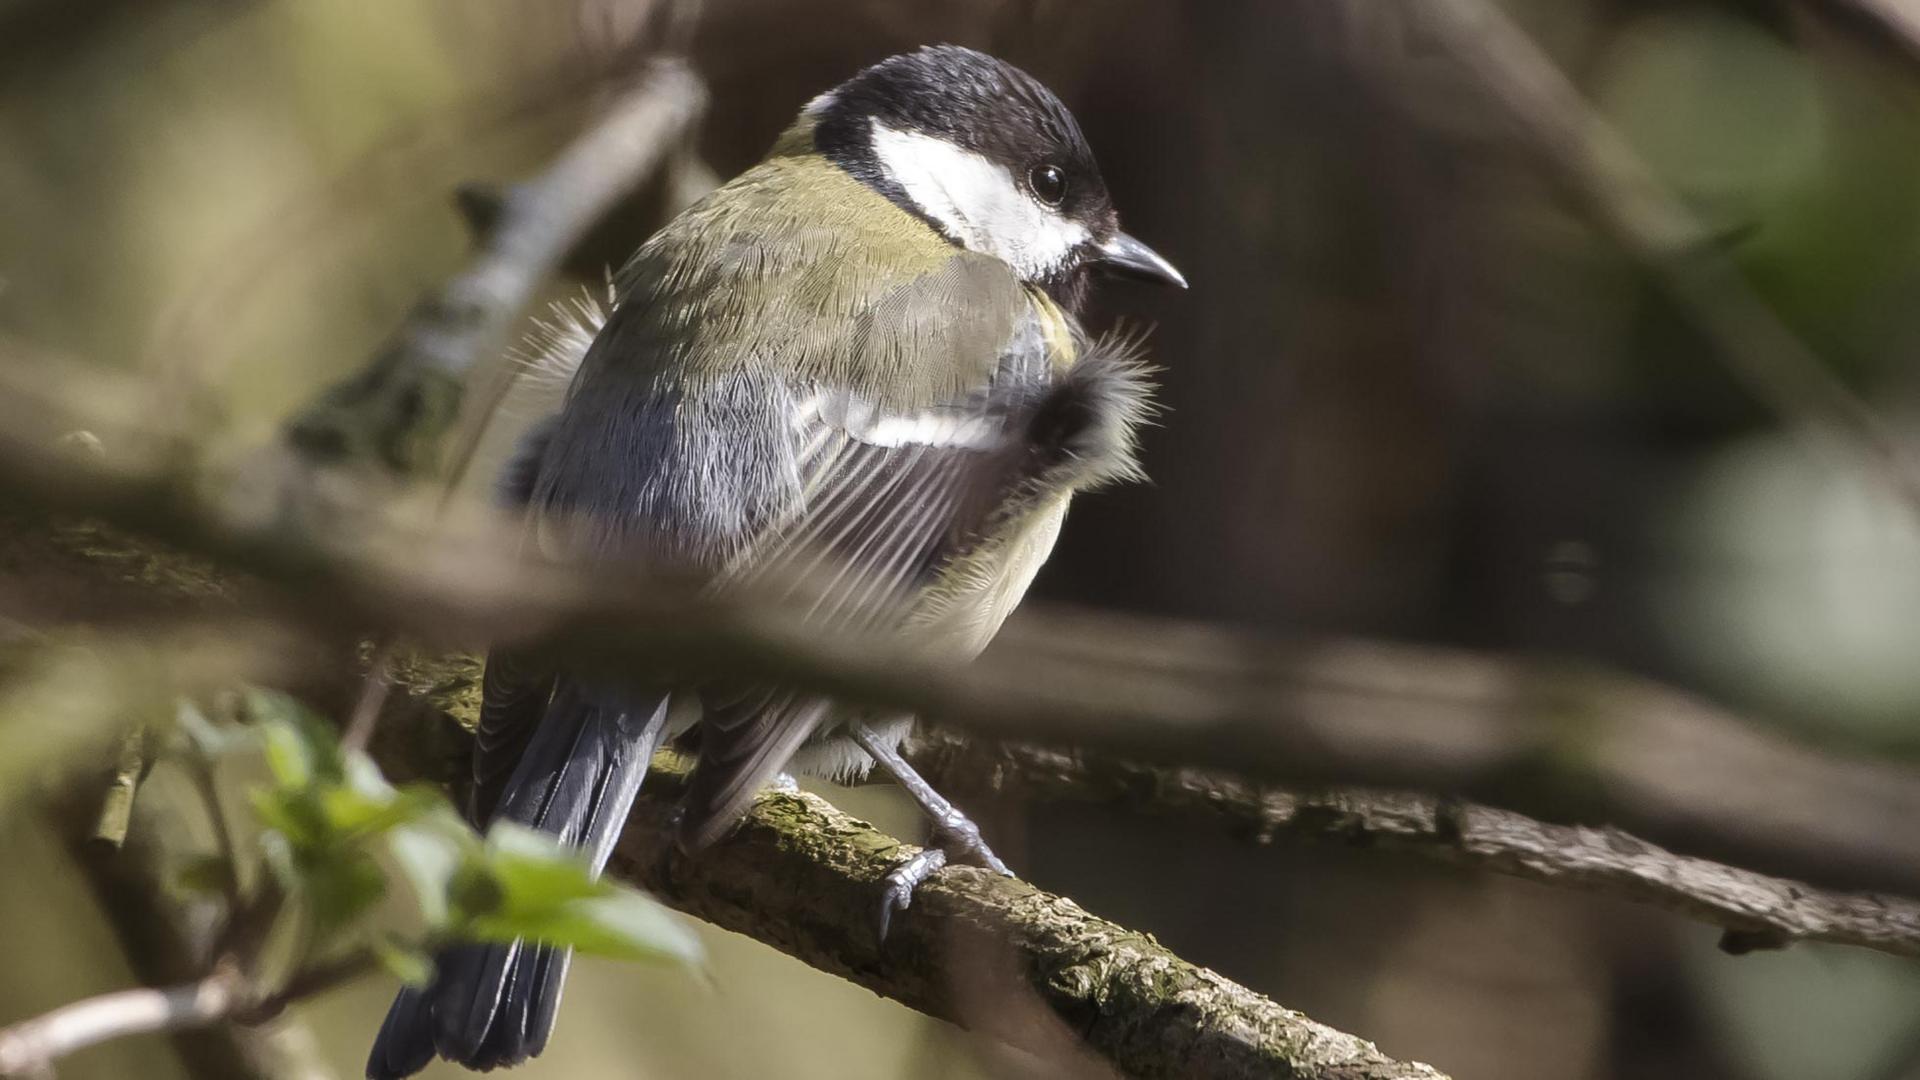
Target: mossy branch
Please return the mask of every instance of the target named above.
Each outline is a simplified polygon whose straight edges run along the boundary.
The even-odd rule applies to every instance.
[[[808,963],[927,1013],[1043,1054],[1060,1046],[1069,1032],[1132,1078],[1258,1078],[1441,1078],[1432,1067],[1390,1059],[1369,1042],[1327,1027],[1170,952],[1148,935],[1115,925],[1026,883],[967,866],[942,870],[917,892],[911,909],[897,918],[884,950],[875,941],[874,917],[884,875],[914,850],[806,793],[770,793],[761,799],[737,833],[693,859],[671,852],[670,816],[685,780],[684,767],[664,761],[645,791],[612,868],[690,914],[773,945]]]
[[[762,796],[736,833],[695,857],[673,849],[671,821],[689,776],[689,764],[671,751],[658,755],[609,870],[690,914],[769,944],[809,964],[920,1010],[1043,1055],[1073,1040],[1098,1052],[1130,1077],[1194,1080],[1287,1077],[1303,1080],[1445,1080],[1430,1066],[1393,1060],[1365,1040],[1337,1031],[1171,953],[1149,935],[1118,926],[1024,882],[968,867],[948,867],[922,887],[882,948],[875,936],[875,918],[884,876],[915,850],[809,793],[772,791]],[[469,658],[411,658],[395,663],[396,684],[407,691],[413,707],[470,726],[477,710],[478,663]],[[384,767],[398,774],[419,772],[421,748],[388,744],[374,748]],[[445,762],[448,726],[438,725],[441,736],[423,750],[428,771]]]

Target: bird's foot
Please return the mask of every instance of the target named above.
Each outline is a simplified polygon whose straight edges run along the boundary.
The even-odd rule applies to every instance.
[[[886,875],[877,920],[878,941],[883,945],[887,941],[894,915],[909,908],[917,888],[948,862],[947,854],[937,847],[923,849],[903,862]]]
[[[938,846],[953,860],[964,861],[989,869],[1003,876],[1014,877],[1014,873],[992,850],[985,842],[978,825],[955,808],[933,820],[934,837]]]
[[[956,810],[934,820],[935,845],[922,850],[904,861],[886,876],[878,919],[878,935],[882,945],[886,941],[895,915],[910,908],[915,891],[937,871],[951,862],[966,862],[989,869],[1003,876],[1012,877],[1013,873],[985,842],[977,825]]]

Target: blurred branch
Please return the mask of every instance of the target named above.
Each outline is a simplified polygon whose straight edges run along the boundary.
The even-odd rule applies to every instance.
[[[619,96],[539,177],[507,190],[491,213],[476,258],[465,270],[420,302],[384,349],[361,371],[333,387],[291,422],[288,435],[294,445],[319,461],[370,460],[406,476],[430,470],[443,434],[453,426],[479,360],[499,354],[507,329],[564,256],[616,202],[654,172],[703,114],[708,96],[702,80],[680,60],[664,58],[650,61],[633,87]]]
[[[1723,946],[1734,953],[1812,940],[1859,946],[1907,957],[1920,957],[1920,903],[1903,897],[1837,892],[1663,850],[1617,829],[1545,824],[1509,811],[1415,794],[1354,789],[1294,791],[1210,770],[1142,765],[1101,755],[1052,750],[1031,745],[984,743],[935,729],[921,734],[908,749],[911,760],[934,784],[954,790],[1016,793],[1022,797],[1099,803],[1209,823],[1260,845],[1284,837],[1416,854],[1470,870],[1487,871],[1650,905],[1724,929]]]
[[[1561,806],[1584,785],[1618,784],[1617,805],[1732,832],[1776,856],[1813,842],[1876,849],[1890,875],[1915,873],[1908,822],[1920,808],[1915,779],[1897,768],[1827,758],[1746,729],[1731,717],[1657,687],[1454,653],[1351,643],[1278,643],[1215,628],[1064,613],[1038,614],[1009,628],[1009,641],[969,668],[933,666],[884,642],[823,638],[780,612],[698,599],[669,581],[580,574],[518,560],[504,535],[447,527],[421,532],[358,508],[329,518],[334,527],[288,533],[195,498],[153,454],[115,471],[101,460],[35,450],[34,431],[75,426],[55,401],[0,394],[0,430],[0,487],[17,506],[101,515],[253,576],[257,584],[218,588],[222,605],[254,593],[268,609],[334,636],[386,628],[434,641],[535,641],[639,678],[749,672],[837,695],[961,719],[980,731],[1238,766],[1252,775],[1330,776],[1415,786],[1505,782],[1516,796]],[[1327,1051],[1376,1075],[1413,1075],[1351,1038],[1326,1031],[1030,886],[955,869],[913,908],[919,921],[885,958],[871,947],[872,887],[901,853],[897,843],[809,798],[770,797],[741,834],[709,857],[676,864],[657,851],[676,792],[671,768],[650,787],[620,866],[639,881],[690,910],[938,1015],[989,1025],[1015,1021],[970,1016],[937,980],[954,948],[977,954],[981,940],[952,944],[950,934],[1007,934],[1032,992],[1058,1017],[1143,1075],[1190,1075],[1193,1061],[1222,1061],[1222,1075],[1263,1075],[1283,1045]],[[452,713],[472,709],[473,673],[396,664],[396,680],[413,692],[425,685]],[[433,770],[400,747],[376,740],[374,751],[399,776]],[[120,440],[102,438],[110,462]],[[988,1030],[1016,1042],[1023,1031]],[[1430,833],[1451,827],[1436,814]]]
[[[96,820],[94,840],[116,848],[124,843],[131,820],[135,796],[152,763],[147,746],[147,736],[143,727],[137,726],[124,733],[111,781]]]
[[[205,979],[211,947],[208,930],[168,884],[157,834],[166,830],[134,828],[121,847],[106,848],[70,825],[85,820],[77,809],[59,816],[69,855],[115,935],[137,981],[152,986],[188,986]],[[303,1024],[284,1018],[268,1026],[243,1027],[231,1024],[195,1027],[171,1026],[172,1043],[189,1075],[244,1080],[327,1080],[332,1074],[321,1062],[314,1036]]]
[[[133,1035],[175,1031],[214,1024],[231,1015],[239,1000],[239,977],[236,971],[223,970],[196,982],[165,988],[142,988],[119,991],[85,999],[0,1030],[0,1076],[31,1076],[49,1073],[52,1061],[95,1044]]]
[[[1815,0],[1812,7],[1827,14],[1840,23],[1868,32],[1874,39],[1899,52],[1909,63],[1920,62],[1920,7],[1911,0]]]
[[[1920,517],[1920,469],[1876,414],[1759,297],[1708,231],[1638,158],[1630,144],[1585,99],[1571,81],[1497,5],[1487,0],[1435,0],[1408,7],[1479,80],[1544,162],[1589,205],[1597,222],[1662,285],[1666,293],[1716,348],[1720,362],[1762,402],[1843,461],[1864,460]],[[1858,9],[1891,12],[1891,1],[1849,0]]]
[[[740,834],[694,860],[670,860],[667,822],[685,786],[686,767],[665,757],[644,793],[616,870],[692,913],[774,944],[803,960],[927,1012],[967,1024],[1016,1045],[1046,1047],[1045,1022],[1065,1022],[1133,1076],[1440,1078],[1427,1067],[1393,1061],[1357,1038],[1328,1029],[1204,969],[1185,963],[1144,936],[1092,917],[1066,901],[994,875],[952,870],[923,889],[882,955],[873,938],[873,914],[881,880],[910,849],[808,795],[762,802]],[[474,718],[478,670],[469,658],[433,663],[396,657],[393,679],[408,691],[392,708],[429,706],[436,715]],[[444,731],[415,715],[381,724],[372,750],[389,776],[444,779],[463,755],[437,738],[388,738],[388,733]],[[157,882],[124,882],[100,890],[136,935],[173,925]],[[1037,1012],[976,1012],[968,1005],[988,993],[998,1000],[1015,988],[1045,1007]],[[125,855],[107,860],[99,848],[89,865],[105,875],[139,874],[145,849],[131,843]],[[944,981],[955,969],[992,982],[991,990],[963,993]],[[965,959],[1005,953],[1005,967],[975,973]],[[176,943],[185,957],[198,952],[190,944]],[[149,950],[129,946],[136,961]],[[206,1075],[259,1075],[228,1070]]]
[[[94,1045],[135,1035],[182,1032],[219,1027],[231,1023],[251,1024],[278,1016],[290,1003],[317,995],[373,971],[378,965],[370,952],[357,952],[297,974],[284,989],[267,994],[257,993],[237,966],[224,963],[202,979],[170,986],[116,991],[75,1002],[0,1030],[0,1077],[46,1076],[55,1060]],[[302,1064],[298,1073],[284,1072],[278,1065],[260,1073],[251,1061],[242,1064],[242,1072],[196,1073],[226,1077],[314,1075],[316,1067]]]
[[[1024,780],[1045,779],[1056,795],[1112,796],[1213,813],[1240,827],[1314,835],[1364,835],[1449,860],[1652,903],[1734,930],[1748,943],[1818,937],[1913,955],[1920,922],[1909,900],[1833,893],[1663,851],[1621,833],[1543,824],[1507,812],[1403,795],[1336,794],[1312,799],[1192,770],[1121,764],[1120,755],[1139,747],[1164,760],[1205,757],[1238,773],[1417,787],[1476,777],[1530,780],[1539,802],[1580,805],[1560,780],[1621,783],[1642,816],[1661,817],[1661,800],[1685,801],[1684,811],[1665,810],[1669,824],[1712,815],[1766,862],[1792,862],[1817,849],[1843,860],[1823,867],[1833,873],[1854,872],[1851,860],[1891,859],[1878,871],[1889,880],[1912,874],[1911,831],[1899,823],[1920,804],[1912,776],[1896,767],[1824,757],[1760,733],[1679,694],[1632,680],[1528,669],[1524,663],[1445,652],[1353,643],[1278,644],[1205,628],[1044,613],[1011,626],[1012,647],[994,650],[974,669],[927,668],[880,646],[841,645],[780,631],[778,622],[735,623],[725,610],[684,604],[633,608],[602,578],[594,595],[611,607],[574,609],[573,653],[721,671],[737,663],[860,696],[876,689],[889,700],[941,706],[941,714],[1009,738],[1044,739],[1110,750],[1101,758],[1023,746],[1006,752]],[[533,625],[565,625],[569,615],[525,593],[447,617],[487,632],[510,625],[506,611],[526,600]],[[361,604],[368,620],[425,612],[440,602],[389,592],[387,610],[365,600],[372,588],[310,582],[339,609]],[[395,674],[412,691],[472,683],[455,662],[440,666],[416,661]],[[504,564],[482,577],[491,592],[512,589]],[[380,574],[385,580],[445,580],[445,572]],[[447,627],[415,620],[407,628],[445,640]],[[971,767],[987,777],[1013,766],[990,758]],[[1215,744],[1215,724],[1236,735],[1225,748]],[[936,761],[934,771],[964,780]]]
[[[46,451],[34,432],[80,427],[58,402],[21,391],[0,394],[0,493],[17,505],[98,516],[256,578],[262,609],[346,646],[380,630],[443,646],[507,643],[553,650],[616,677],[689,679],[750,673],[835,696],[960,724],[978,735],[1092,748],[1149,762],[1220,766],[1257,780],[1330,781],[1462,795],[1550,819],[1612,822],[1678,849],[1837,887],[1920,891],[1920,776],[1895,764],[1820,754],[1683,694],[1643,681],[1502,657],[1378,643],[1277,641],[1227,629],[1099,614],[1031,611],[1011,621],[993,648],[971,666],[941,665],[902,651],[899,641],[817,635],[791,609],[702,596],[695,583],[601,568],[590,573],[522,558],[514,529],[413,526],[353,501],[295,531],[202,501],[145,453],[121,469]]]

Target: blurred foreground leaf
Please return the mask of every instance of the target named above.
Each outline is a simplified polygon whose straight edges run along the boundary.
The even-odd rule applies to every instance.
[[[502,942],[523,938],[591,954],[650,961],[693,964],[703,957],[697,936],[676,917],[639,891],[593,876],[585,859],[543,834],[513,823],[500,821],[489,832],[480,863],[465,867],[454,891],[455,917],[461,936]]]
[[[255,793],[254,807],[270,834],[266,850],[284,889],[301,901],[322,941],[351,927],[389,894],[388,873],[376,854],[386,852],[405,880],[430,939],[506,941],[522,938],[594,954],[653,961],[692,963],[701,957],[697,937],[657,903],[637,891],[594,877],[585,858],[542,833],[510,822],[497,823],[482,842],[458,816],[441,790],[425,785],[395,786],[359,751],[343,751],[332,729],[292,699],[265,692],[250,693],[248,710],[258,729],[273,785]],[[406,947],[378,936],[369,944],[381,964],[407,980],[419,975]]]

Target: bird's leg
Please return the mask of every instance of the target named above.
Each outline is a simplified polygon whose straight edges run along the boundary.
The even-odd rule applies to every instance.
[[[952,859],[965,859],[1010,877],[1014,874],[992,851],[984,841],[978,826],[936,790],[908,764],[893,745],[881,739],[865,724],[854,727],[855,742],[879,763],[913,799],[930,819],[936,843]]]
[[[894,745],[882,739],[864,724],[853,726],[853,740],[882,766],[924,811],[932,825],[934,844],[906,861],[889,873],[879,916],[879,935],[884,942],[894,913],[907,909],[918,886],[950,860],[965,859],[1010,877],[1015,875],[984,841],[978,826],[943,796],[905,761]]]

